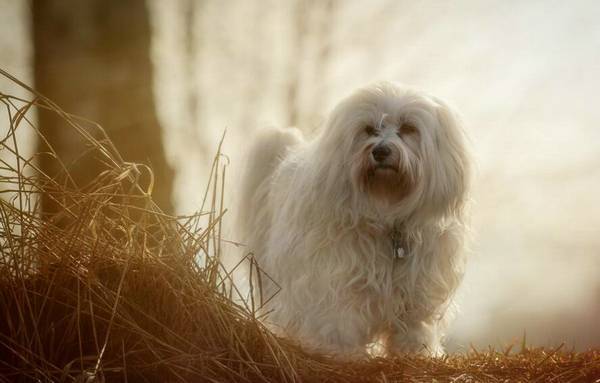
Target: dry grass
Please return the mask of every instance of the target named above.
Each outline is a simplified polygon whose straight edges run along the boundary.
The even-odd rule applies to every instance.
[[[235,305],[227,297],[236,291],[226,289],[226,276],[219,264],[221,218],[225,212],[222,202],[222,184],[225,168],[217,156],[213,165],[213,175],[205,196],[206,212],[188,217],[171,217],[162,213],[151,200],[152,176],[147,168],[123,161],[100,128],[64,112],[50,101],[32,92],[33,102],[0,93],[7,118],[0,142],[1,167],[0,234],[0,382],[273,382],[301,381],[305,382],[478,381],[575,381],[588,382],[600,378],[600,354],[599,350],[580,353],[567,351],[521,348],[519,352],[486,350],[434,359],[420,356],[405,356],[356,362],[340,361],[328,356],[307,353],[290,341],[275,337],[255,318],[252,308]],[[20,153],[16,136],[18,130],[27,129],[39,133],[30,120],[30,111],[36,108],[46,108],[62,116],[66,129],[75,129],[87,142],[86,152],[104,164],[105,170],[89,185],[76,185],[69,175],[70,164],[61,164],[63,171],[57,175],[43,175],[35,165],[41,156],[60,163],[61,159],[52,151],[29,158]],[[38,202],[42,194],[52,197],[61,208],[57,215],[42,216]]]

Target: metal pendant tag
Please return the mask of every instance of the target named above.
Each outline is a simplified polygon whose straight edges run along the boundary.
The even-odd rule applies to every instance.
[[[401,246],[397,246],[395,250],[395,254],[396,258],[401,259],[405,257],[405,250]]]

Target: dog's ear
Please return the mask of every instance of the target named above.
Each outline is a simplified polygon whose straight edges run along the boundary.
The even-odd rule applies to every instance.
[[[443,215],[460,215],[467,196],[471,175],[470,157],[466,138],[460,120],[449,106],[439,99],[434,99],[436,104],[435,111],[438,125],[433,136],[435,154],[429,156],[431,171],[427,172],[429,177],[427,188],[427,193],[434,212]]]

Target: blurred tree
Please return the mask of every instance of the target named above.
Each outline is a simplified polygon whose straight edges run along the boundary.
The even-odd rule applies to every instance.
[[[184,4],[184,16],[185,60],[186,82],[184,85],[186,93],[186,109],[189,114],[189,120],[186,126],[185,133],[191,144],[194,145],[197,151],[202,158],[202,163],[210,163],[212,159],[210,155],[211,151],[208,138],[202,135],[202,131],[197,128],[204,126],[204,113],[202,99],[199,95],[203,90],[203,85],[200,80],[200,76],[203,64],[200,53],[205,47],[205,36],[199,31],[201,31],[206,2],[195,0],[187,0]]]
[[[34,51],[34,72],[36,89],[69,112],[99,123],[106,131],[125,160],[149,164],[153,170],[155,178],[153,200],[166,212],[174,212],[171,197],[174,172],[167,162],[163,146],[161,129],[156,115],[153,94],[153,75],[150,53],[151,28],[145,0],[70,0],[56,1],[34,0],[32,4]],[[39,127],[57,153],[67,165],[77,160],[77,165],[72,168],[72,175],[78,185],[84,185],[102,170],[101,164],[89,156],[81,156],[85,151],[82,140],[58,118],[52,112],[39,111]],[[54,161],[44,161],[42,156],[40,167],[48,174],[57,174],[60,170]],[[42,198],[43,212],[51,213],[56,208],[48,198]],[[38,149],[43,152],[49,150],[40,142]]]
[[[313,127],[319,124],[320,116],[323,112],[322,108],[327,98],[327,90],[329,85],[326,81],[333,48],[332,26],[338,7],[336,0],[296,0],[293,6],[290,35],[291,39],[288,75],[286,94],[286,106],[288,117],[288,125],[299,127],[306,125]],[[303,84],[310,84],[311,91],[307,93]]]
[[[310,0],[296,0],[293,13],[291,41],[290,48],[291,46],[289,77],[287,85],[287,102],[288,126],[293,127],[297,127],[300,117],[300,91],[302,76],[302,62],[305,53],[308,28],[309,10]]]
[[[333,42],[332,31],[337,10],[338,5],[336,0],[324,0],[319,2],[320,10],[317,21],[316,30],[317,49],[314,69],[315,75],[315,79],[319,79],[319,88],[314,97],[311,98],[312,103],[308,109],[313,114],[309,116],[311,125],[317,123],[318,115],[315,111],[319,111],[326,102],[328,98],[327,92],[330,87],[326,80],[330,77],[328,72],[331,59],[331,55],[333,48]]]

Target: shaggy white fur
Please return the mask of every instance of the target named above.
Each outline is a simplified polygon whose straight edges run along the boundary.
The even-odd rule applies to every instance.
[[[244,240],[260,267],[275,283],[263,276],[260,280],[267,321],[277,332],[295,338],[308,347],[349,356],[364,355],[367,344],[380,339],[388,352],[411,352],[442,353],[441,338],[447,319],[451,299],[462,277],[463,263],[464,209],[470,177],[470,164],[463,131],[450,108],[438,99],[396,84],[384,82],[360,89],[344,100],[334,109],[324,127],[314,139],[306,142],[299,131],[293,129],[269,130],[262,133],[251,151],[242,192],[240,224]]]

